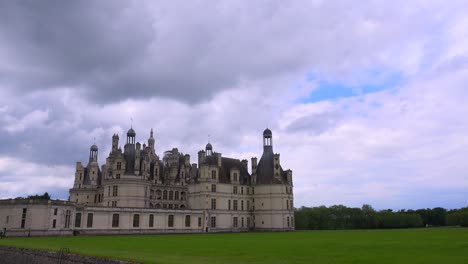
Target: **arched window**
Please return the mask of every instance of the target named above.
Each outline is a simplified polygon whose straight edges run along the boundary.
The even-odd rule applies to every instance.
[[[174,200],[179,200],[179,192],[177,191],[175,191],[174,196]]]
[[[162,208],[161,207],[161,204],[157,203],[159,204],[156,204],[155,208],[158,209]]]
[[[173,190],[169,191],[169,200],[173,200],[173,191],[171,191]]]

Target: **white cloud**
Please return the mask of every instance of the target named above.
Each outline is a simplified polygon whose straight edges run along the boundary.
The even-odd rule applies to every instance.
[[[73,184],[73,177],[69,177],[74,174],[72,166],[48,166],[29,162],[19,159],[7,157],[0,157],[0,176],[1,180],[0,189],[0,199],[12,198],[19,196],[24,196],[37,194],[41,194],[45,192],[55,192],[60,189],[65,190],[71,188]],[[61,198],[63,199],[68,197],[57,197],[55,193],[52,198],[56,199]]]

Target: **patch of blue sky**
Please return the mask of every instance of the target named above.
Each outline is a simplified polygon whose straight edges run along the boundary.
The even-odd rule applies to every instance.
[[[387,90],[402,84],[404,80],[403,74],[396,72],[392,72],[388,73],[377,70],[372,70],[360,75],[365,77],[356,79],[361,79],[361,81],[353,81],[353,82],[342,80],[330,80],[321,78],[313,73],[309,73],[306,77],[307,82],[317,82],[317,88],[312,91],[308,96],[299,99],[299,103],[310,103],[322,101],[336,100],[336,99],[352,97]]]

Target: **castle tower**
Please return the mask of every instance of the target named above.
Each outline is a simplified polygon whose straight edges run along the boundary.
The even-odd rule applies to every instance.
[[[281,166],[280,159],[280,154],[273,153],[272,134],[271,130],[267,128],[263,133],[263,153],[257,165],[256,158],[252,158],[252,175],[254,176],[255,192],[253,196],[255,200],[254,205],[256,209],[254,213],[255,217],[254,224],[257,230],[294,230],[294,216],[292,186],[292,173],[290,170],[284,171]]]

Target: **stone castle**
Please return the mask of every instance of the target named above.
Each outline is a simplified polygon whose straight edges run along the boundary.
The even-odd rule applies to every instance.
[[[291,170],[283,170],[280,161],[280,155],[273,152],[273,139],[271,129],[266,129],[263,133],[263,153],[259,161],[255,157],[251,159],[250,174],[247,160],[223,157],[221,153],[215,152],[209,142],[204,149],[198,152],[198,163],[192,163],[188,154],[181,153],[177,148],[164,152],[162,159],[156,154],[153,133],[151,129],[147,143],[143,145],[136,141],[136,131],[131,127],[127,132],[125,145],[121,149],[117,133],[112,136],[112,147],[105,164],[100,167],[98,163],[98,146],[91,145],[88,164],[77,162],[74,183],[70,191],[69,201],[52,200],[46,201],[19,199],[0,200],[0,228],[6,228],[10,234],[19,235],[121,234],[137,233],[198,232],[284,231],[294,230],[293,187]]]

